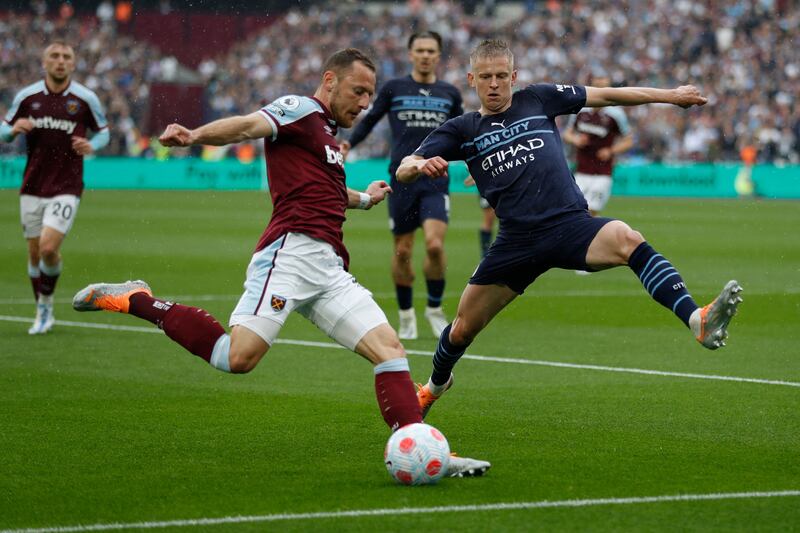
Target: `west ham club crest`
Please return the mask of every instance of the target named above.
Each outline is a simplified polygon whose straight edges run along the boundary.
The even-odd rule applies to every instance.
[[[69,115],[73,115],[77,114],[80,109],[80,102],[75,99],[68,99],[66,103],[66,110]]]
[[[286,298],[280,296],[275,294],[271,295],[271,306],[274,311],[279,312],[283,310],[286,304]]]

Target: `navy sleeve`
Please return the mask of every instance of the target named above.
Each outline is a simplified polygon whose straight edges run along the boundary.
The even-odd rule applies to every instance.
[[[457,119],[450,119],[441,126],[429,134],[418,148],[414,151],[414,155],[420,156],[426,159],[436,156],[439,156],[448,161],[464,160],[465,156],[462,150],[463,136],[460,131]]]
[[[586,90],[584,86],[574,85],[548,84],[536,84],[528,86],[525,90],[531,92],[541,101],[543,108],[548,117],[553,117],[561,115],[578,113],[585,105],[586,101]]]
[[[349,138],[349,142],[353,148],[367,137],[374,127],[388,111],[391,103],[392,95],[392,90],[388,81],[380,90],[370,110],[356,126]]]

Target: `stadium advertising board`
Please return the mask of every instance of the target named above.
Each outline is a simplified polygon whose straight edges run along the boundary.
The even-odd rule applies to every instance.
[[[256,161],[246,164],[233,160],[210,162],[193,159],[156,160],[117,158],[97,158],[85,160],[85,180],[87,188],[104,189],[247,190],[265,189],[267,181],[263,161]],[[656,164],[628,165],[620,164],[615,168],[613,195],[629,196],[696,197],[736,197],[735,181],[743,166],[736,164],[682,164],[670,165]],[[779,166],[769,165],[754,165],[752,172],[755,196],[786,199],[800,198],[800,165]],[[387,178],[388,160],[375,159],[347,163],[348,186],[362,190],[373,180]],[[16,188],[20,187],[25,164],[25,158],[0,159],[0,188]],[[475,189],[462,185],[468,171],[463,163],[454,163],[451,167],[451,193],[476,193]]]

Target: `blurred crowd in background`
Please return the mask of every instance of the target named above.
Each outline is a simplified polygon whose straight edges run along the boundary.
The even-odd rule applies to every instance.
[[[627,109],[636,143],[628,157],[661,162],[690,161],[740,161],[742,150],[756,154],[758,162],[785,164],[800,162],[800,49],[797,30],[800,25],[800,5],[786,0],[721,0],[705,3],[682,0],[571,1],[529,1],[515,5],[479,2],[466,13],[460,2],[414,0],[401,3],[334,3],[291,10],[271,24],[244,37],[228,50],[201,60],[196,69],[205,86],[204,118],[208,121],[225,116],[250,113],[283,94],[312,94],[319,82],[322,63],[332,51],[353,45],[369,52],[377,61],[379,82],[409,73],[406,40],[414,29],[431,29],[441,33],[445,41],[439,76],[462,89],[466,111],[476,111],[480,103],[466,83],[469,50],[482,38],[503,37],[513,45],[519,86],[540,82],[585,84],[593,73],[607,74],[615,85],[667,87],[695,83],[710,100],[706,107],[684,111],[666,106],[647,106]],[[76,45],[78,65],[74,78],[97,92],[107,109],[113,141],[103,154],[166,157],[166,152],[140,131],[148,104],[149,85],[175,62],[144,42],[135,42],[125,35],[116,5],[103,0],[92,17],[77,18],[67,12],[33,8],[0,17],[0,107],[4,113],[17,90],[42,78],[40,55],[44,44],[57,35]],[[352,153],[354,158],[385,157],[389,151],[388,128],[383,120],[374,133]],[[208,151],[209,158],[241,153],[243,159],[257,157],[261,146]]]

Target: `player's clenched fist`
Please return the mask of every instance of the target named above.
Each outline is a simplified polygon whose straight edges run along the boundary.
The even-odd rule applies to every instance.
[[[676,98],[674,104],[684,108],[688,108],[695,105],[701,106],[707,103],[707,98],[702,96],[697,88],[691,84],[679,87],[674,90]]]
[[[369,207],[376,205],[385,199],[387,195],[393,192],[391,187],[385,180],[377,180],[370,183],[365,192],[370,196],[371,202]]]
[[[28,134],[34,127],[33,122],[28,119],[20,118],[14,124],[12,128],[11,135],[15,136],[18,134]]]
[[[92,147],[90,143],[86,138],[79,136],[72,136],[71,143],[73,150],[77,153],[81,155],[90,155],[93,151]]]
[[[416,162],[417,170],[421,173],[433,178],[440,177],[447,175],[448,162],[439,156],[436,156],[429,159],[423,159]]]
[[[188,146],[192,144],[192,137],[191,130],[174,122],[173,124],[168,125],[164,132],[159,138],[159,142],[164,146]]]

